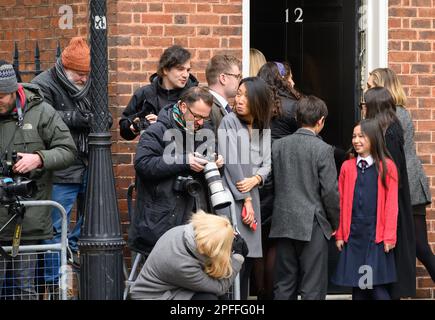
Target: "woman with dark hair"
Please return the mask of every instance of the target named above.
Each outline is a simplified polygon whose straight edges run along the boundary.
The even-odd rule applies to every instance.
[[[365,118],[370,119],[374,118],[378,120],[384,135],[387,148],[397,168],[399,177],[399,188],[398,192],[399,206],[397,229],[397,242],[395,250],[394,248],[397,274],[397,282],[391,284],[390,291],[392,299],[398,299],[402,297],[411,297],[415,296],[416,290],[416,263],[415,265],[416,254],[415,233],[412,212],[407,170],[404,148],[404,138],[402,126],[396,115],[396,110],[394,100],[389,92],[386,88],[378,87],[367,90],[364,95],[365,103],[362,110]]]
[[[292,93],[290,83],[286,80],[283,77],[280,73],[278,66],[275,62],[268,62],[261,67],[258,73],[258,77],[262,78],[266,82],[273,93],[274,99],[274,104],[272,113],[271,128],[272,139],[275,140],[283,137],[296,131],[297,129],[297,123],[295,117],[295,112],[297,100],[296,96]]]
[[[405,93],[399,80],[395,72],[388,68],[377,68],[371,72],[367,84],[368,87],[384,87],[388,89],[394,99],[396,106],[396,114],[401,123],[404,133],[404,149],[406,159],[414,221],[416,238],[416,251],[417,257],[426,268],[433,281],[435,281],[435,256],[432,251],[428,242],[426,216],[426,206],[430,204],[432,200],[428,179],[425,173],[421,162],[417,154],[414,138],[414,128],[411,116],[406,107],[407,101]]]
[[[278,139],[293,133],[297,130],[298,126],[295,115],[297,100],[296,96],[292,92],[290,83],[285,77],[285,68],[283,64],[274,62],[268,62],[259,69],[258,76],[266,82],[272,92],[273,98],[272,117],[270,126],[271,132],[272,142]],[[255,287],[257,291],[257,298],[268,300],[272,299],[273,287],[273,271],[275,259],[275,248],[273,240],[269,238],[271,218],[273,209],[274,189],[272,175],[266,181],[264,187],[259,190],[261,207],[262,229],[263,259],[259,259],[255,261],[254,268]]]
[[[270,160],[270,147],[271,141],[269,125],[272,107],[272,100],[270,91],[266,83],[258,77],[249,77],[241,80],[235,99],[234,112],[228,114],[222,119],[219,129],[219,152],[224,158],[226,162],[224,169],[223,181],[234,197],[237,222],[241,236],[246,240],[249,250],[248,256],[241,271],[241,299],[247,299],[248,293],[248,284],[254,258],[262,258],[261,233],[261,219],[260,200],[258,188],[263,185],[271,169]],[[219,213],[229,213],[219,211]]]

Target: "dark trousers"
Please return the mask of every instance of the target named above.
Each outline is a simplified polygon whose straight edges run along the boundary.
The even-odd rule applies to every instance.
[[[274,279],[274,300],[296,300],[299,291],[303,300],[324,300],[326,297],[328,281],[328,242],[315,218],[314,222],[311,239],[310,241],[302,241],[284,238],[277,239],[276,246],[275,276]]]

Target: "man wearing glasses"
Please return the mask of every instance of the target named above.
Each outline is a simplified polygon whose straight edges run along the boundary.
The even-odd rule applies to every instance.
[[[129,245],[132,250],[148,254],[161,235],[172,227],[182,224],[189,220],[192,213],[200,209],[209,212],[206,197],[207,185],[205,181],[203,170],[208,161],[197,155],[198,147],[204,147],[203,135],[213,138],[213,132],[211,127],[207,131],[208,122],[213,102],[213,97],[205,87],[194,87],[187,90],[177,103],[166,106],[159,114],[159,121],[143,132],[138,144],[134,164],[137,176],[137,207],[130,226],[129,235]],[[215,145],[214,139],[205,142],[210,148],[213,154]],[[215,162],[218,167],[223,165],[223,158],[219,156]]]
[[[216,55],[211,58],[207,65],[205,73],[210,92],[213,96],[213,103],[211,115],[211,121],[216,133],[223,116],[233,111],[228,102],[235,97],[241,77],[241,64],[240,60],[233,56],[229,55]]]

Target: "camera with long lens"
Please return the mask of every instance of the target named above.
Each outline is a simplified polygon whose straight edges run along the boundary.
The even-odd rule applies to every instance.
[[[212,205],[215,210],[223,209],[231,205],[231,198],[227,191],[224,188],[219,170],[215,162],[215,159],[211,159],[203,157],[205,159],[209,162],[205,165],[204,172],[205,178],[209,188],[210,192],[210,200]]]
[[[36,184],[34,181],[22,176],[15,175],[12,169],[18,159],[16,152],[12,152],[12,161],[8,162],[6,159],[8,155],[6,153],[4,159],[0,159],[0,205],[10,204],[17,201],[20,198],[29,198],[33,196],[36,191]]]
[[[198,196],[202,188],[200,183],[191,176],[178,176],[175,181],[173,187],[174,190],[178,192],[187,192],[190,196],[194,197]]]

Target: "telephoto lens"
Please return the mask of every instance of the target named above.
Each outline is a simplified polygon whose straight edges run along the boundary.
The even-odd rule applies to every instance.
[[[209,161],[205,166],[204,170],[205,178],[207,182],[210,192],[210,197],[211,203],[214,209],[217,210],[225,208],[231,205],[231,198],[229,194],[225,190],[223,186],[221,177],[217,166],[215,162]]]

